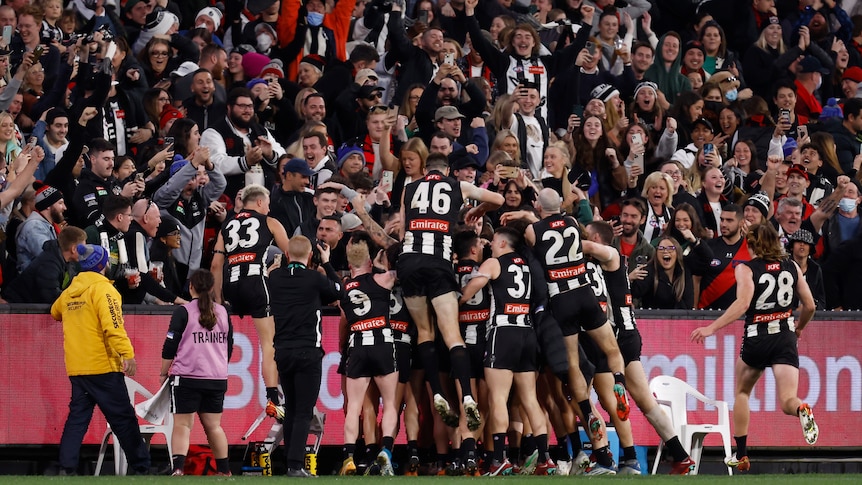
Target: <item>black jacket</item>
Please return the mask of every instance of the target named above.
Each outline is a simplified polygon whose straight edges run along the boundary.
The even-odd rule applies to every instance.
[[[77,273],[77,265],[73,263],[67,263],[61,253],[58,240],[48,240],[43,245],[43,250],[17,278],[13,280],[4,292],[4,298],[11,303],[37,303],[52,304],[59,296],[63,290]]]
[[[316,213],[316,207],[313,201],[313,194],[309,192],[287,192],[278,187],[271,190],[270,212],[269,216],[278,220],[284,227],[288,235],[292,235],[298,227],[307,221],[314,218]]]
[[[336,273],[330,264],[323,265],[327,273],[326,277],[316,271],[307,269],[304,265],[283,261],[281,267],[271,272],[267,284],[272,294],[281,296],[270,301],[275,321],[275,329],[274,344],[276,361],[283,357],[283,353],[291,349],[304,348],[321,348],[321,358],[323,355],[320,340],[321,330],[320,307],[332,303],[341,297],[341,287]]]
[[[105,198],[111,194],[120,195],[122,188],[114,177],[103,179],[85,167],[81,173],[77,187],[71,200],[74,216],[73,225],[80,227],[86,227],[94,224],[103,218],[101,208]]]

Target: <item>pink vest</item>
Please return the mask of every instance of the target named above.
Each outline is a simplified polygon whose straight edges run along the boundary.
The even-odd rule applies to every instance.
[[[188,322],[179,344],[177,352],[172,365],[170,374],[186,378],[209,379],[228,379],[228,336],[229,324],[227,312],[223,306],[215,304],[214,308],[217,322],[212,330],[208,330],[199,323],[200,314],[197,299],[183,305],[188,313]]]

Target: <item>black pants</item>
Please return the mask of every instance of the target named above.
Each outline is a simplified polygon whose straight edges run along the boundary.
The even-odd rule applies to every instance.
[[[142,438],[137,417],[130,401],[123,374],[116,372],[98,375],[70,376],[72,390],[68,417],[65,424],[59,448],[59,461],[62,468],[70,471],[77,470],[81,445],[90,423],[95,406],[98,405],[125,453],[130,469],[140,472],[148,470],[150,466],[150,457],[148,448]]]
[[[301,467],[305,456],[305,448],[314,407],[317,401],[321,384],[323,351],[319,348],[312,347],[279,351],[276,358],[280,381],[285,399],[284,435],[286,460],[289,467],[294,468]]]

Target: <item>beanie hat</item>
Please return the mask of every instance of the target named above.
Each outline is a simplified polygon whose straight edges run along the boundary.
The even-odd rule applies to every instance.
[[[262,54],[255,52],[249,52],[243,55],[242,65],[246,78],[251,79],[259,76],[264,67],[270,62],[270,58]]]
[[[268,74],[272,74],[278,78],[284,78],[285,75],[283,65],[283,61],[280,59],[274,59],[269,63],[262,69],[260,73],[260,77],[264,77]]]
[[[171,12],[166,10],[156,10],[146,16],[146,21],[145,28],[149,33],[158,35],[162,34],[166,34],[173,24],[180,22],[177,16]]]
[[[344,144],[337,150],[337,165],[340,170],[345,160],[351,155],[355,153],[361,155],[364,161],[364,152],[361,146]]]
[[[770,203],[768,195],[761,191],[751,195],[746,201],[744,205],[745,207],[750,206],[754,207],[759,210],[762,214],[765,219],[768,214],[769,205]]]
[[[33,184],[33,186],[36,191],[35,198],[35,206],[37,211],[41,211],[47,209],[55,203],[63,199],[63,194],[56,188],[36,180]]]
[[[108,262],[108,253],[101,245],[83,244],[79,244],[77,247],[77,252],[79,256],[78,262],[81,269],[83,271],[101,272],[106,266]]]
[[[189,161],[184,159],[180,159],[173,162],[170,167],[170,175],[172,178],[175,174],[177,172],[184,167],[184,166],[189,164]]]
[[[326,62],[320,55],[316,54],[307,55],[300,60],[300,63],[307,63],[311,65],[321,71],[323,71],[326,64]]]
[[[785,143],[782,148],[783,154],[785,159],[790,157],[794,151],[798,146],[795,139],[788,137]]]
[[[223,13],[219,10],[213,7],[205,7],[196,14],[195,21],[202,16],[209,17],[213,22],[217,30],[220,27],[223,16]]]
[[[843,115],[842,108],[838,104],[838,99],[833,97],[834,98],[829,98],[827,104],[823,108],[819,118],[820,120],[824,120],[828,118],[839,118],[843,119]]]
[[[255,86],[259,84],[268,84],[267,81],[261,78],[255,78],[247,82],[245,87],[250,90]]]
[[[607,102],[612,98],[614,94],[619,95],[619,91],[613,86],[609,84],[600,84],[593,89],[590,94],[591,99],[598,99],[603,102]]]
[[[179,231],[179,227],[176,221],[171,218],[165,217],[162,221],[159,226],[156,233],[156,238],[165,237],[172,233]]]
[[[176,108],[170,104],[165,104],[163,108],[162,112],[160,116],[159,123],[161,129],[164,129],[170,120],[179,119],[184,117],[181,111]]]
[[[690,40],[684,44],[682,51],[683,57],[690,50],[695,49],[700,50],[706,57],[706,51],[704,45],[700,41],[694,40]]]
[[[771,25],[780,25],[780,19],[776,16],[770,16],[761,24],[760,29],[761,33],[763,31]]]
[[[658,96],[658,87],[656,83],[649,81],[643,81],[638,83],[635,89],[633,97],[636,98],[639,92],[644,89],[648,89],[653,92],[654,96]]]

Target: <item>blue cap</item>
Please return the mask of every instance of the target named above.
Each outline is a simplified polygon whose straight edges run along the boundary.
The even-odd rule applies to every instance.
[[[286,163],[283,168],[283,175],[289,172],[296,173],[308,177],[315,173],[308,167],[308,164],[305,160],[297,158],[293,158]]]

